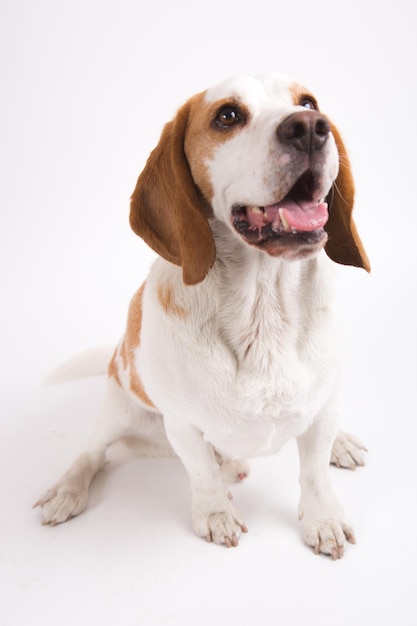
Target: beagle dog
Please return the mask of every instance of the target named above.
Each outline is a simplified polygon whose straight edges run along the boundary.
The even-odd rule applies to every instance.
[[[369,261],[352,219],[354,188],[349,160],[338,130],[320,110],[313,94],[298,83],[283,76],[269,75],[260,77],[233,77],[189,99],[164,129],[137,182],[131,200],[130,225],[158,255],[147,279],[131,300],[125,332],[108,366],[107,391],[97,425],[89,444],[63,476],[34,506],[42,506],[44,523],[54,525],[80,513],[86,507],[91,480],[105,462],[106,449],[119,439],[135,436],[141,443],[144,453],[177,454],[188,472],[192,494],[192,522],[195,534],[217,544],[237,546],[242,533],[248,532],[242,516],[234,507],[226,482],[242,480],[248,473],[247,457],[277,453],[290,438],[298,439],[301,494],[299,512],[305,542],[317,552],[341,559],[348,541],[355,544],[354,532],[329,482],[329,461],[345,468],[363,464],[363,444],[349,435],[339,432],[336,394],[338,350],[334,332],[332,280],[333,262],[369,269]]]

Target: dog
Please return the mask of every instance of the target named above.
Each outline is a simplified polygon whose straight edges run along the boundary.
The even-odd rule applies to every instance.
[[[226,483],[241,480],[248,475],[247,458],[276,453],[291,437],[298,440],[301,494],[299,512],[305,542],[317,552],[341,559],[348,542],[355,543],[354,531],[330,485],[328,463],[351,468],[364,464],[364,447],[359,440],[338,430],[337,391],[338,354],[333,311],[332,281],[334,262],[370,270],[369,261],[352,218],[354,187],[349,159],[337,127],[321,112],[313,94],[295,81],[277,74],[258,77],[234,76],[190,98],[164,128],[159,143],[150,155],[131,196],[130,227],[159,255],[148,276],[131,301],[125,333],[110,361],[104,404],[90,443],[60,480],[39,498],[44,523],[54,525],[81,513],[86,508],[91,480],[104,463],[107,448],[121,438],[136,436],[142,443],[143,451],[178,455],[188,472],[192,495],[192,524],[196,535],[233,548],[247,530],[241,514],[235,509]]]

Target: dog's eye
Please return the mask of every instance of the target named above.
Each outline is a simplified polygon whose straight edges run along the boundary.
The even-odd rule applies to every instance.
[[[316,103],[315,99],[310,96],[303,96],[300,100],[299,104],[303,107],[310,110],[317,110],[318,108],[317,101]]]
[[[229,128],[243,120],[243,116],[239,109],[235,106],[226,106],[222,108],[217,114],[214,121],[215,125],[220,128]]]

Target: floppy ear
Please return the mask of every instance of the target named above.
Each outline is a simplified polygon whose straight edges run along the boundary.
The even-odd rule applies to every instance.
[[[339,173],[327,198],[329,206],[329,219],[325,227],[328,234],[328,240],[325,247],[327,255],[334,261],[338,263],[360,267],[370,272],[370,264],[352,217],[352,213],[354,201],[354,184],[348,155],[339,132],[332,123],[331,128],[337,147],[339,155]]]
[[[184,142],[191,104],[186,103],[178,112],[175,118],[165,126],[158,144],[149,157],[145,167],[139,177],[131,198],[130,215],[130,223],[134,232],[143,238],[148,245],[165,259],[182,267],[184,284],[192,285],[202,281],[214,263],[216,252],[212,232],[204,213],[207,209],[207,205],[193,181],[184,151]]]

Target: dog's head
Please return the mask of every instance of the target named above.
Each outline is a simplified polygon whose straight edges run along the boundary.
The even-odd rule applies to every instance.
[[[186,284],[194,284],[203,280],[215,261],[216,250],[209,219],[213,217],[223,222],[242,242],[272,256],[291,260],[311,257],[324,246],[329,257],[339,263],[362,267],[369,271],[369,262],[352,220],[354,186],[348,157],[338,131],[328,118],[319,112],[317,101],[310,92],[287,78],[274,76],[260,78],[240,77],[232,78],[190,99],[164,129],[158,145],[151,154],[132,195],[130,220],[132,228],[161,256],[183,268],[183,279]]]

